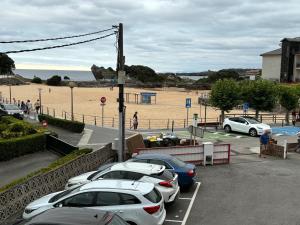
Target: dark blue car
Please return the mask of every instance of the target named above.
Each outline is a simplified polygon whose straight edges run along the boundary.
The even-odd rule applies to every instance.
[[[178,181],[180,188],[184,189],[188,188],[194,184],[194,178],[196,174],[195,169],[195,165],[187,163],[184,162],[178,159],[177,158],[167,154],[162,154],[155,153],[151,154],[142,154],[138,155],[128,161],[138,162],[149,163],[154,164],[163,165],[169,170],[174,172],[178,174]]]

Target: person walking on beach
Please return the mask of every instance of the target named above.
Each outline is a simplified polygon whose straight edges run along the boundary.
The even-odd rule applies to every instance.
[[[24,102],[25,101],[21,101],[20,108],[24,113],[28,113],[26,111],[26,106]]]
[[[26,105],[26,110],[28,115],[29,115],[32,109],[32,105],[30,101],[31,100],[27,100]]]
[[[133,126],[134,130],[137,130],[138,124],[138,118],[137,114],[139,113],[135,112],[133,116]]]
[[[35,102],[34,107],[36,111],[36,114],[39,114],[40,106],[41,108],[39,99]]]
[[[270,140],[269,131],[270,130],[265,130],[263,134],[260,137],[260,151],[259,156],[260,158],[263,150],[267,150],[267,146],[268,146]]]

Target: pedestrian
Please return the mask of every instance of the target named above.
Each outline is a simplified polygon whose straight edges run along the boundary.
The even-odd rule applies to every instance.
[[[292,112],[292,123],[294,127],[296,124],[296,112],[294,109]]]
[[[20,108],[25,114],[26,112],[26,106],[24,102],[25,101],[21,101]]]
[[[39,99],[35,102],[34,107],[35,109],[37,114],[38,114],[41,106],[40,107],[40,103]]]
[[[29,115],[32,109],[32,105],[30,101],[31,100],[27,100],[26,105],[26,110],[28,115]]]
[[[269,131],[270,130],[265,130],[263,134],[260,137],[260,150],[259,157],[261,157],[262,151],[267,150],[268,145],[270,140]]]
[[[134,130],[137,130],[138,124],[138,118],[137,114],[139,113],[135,112],[133,116],[133,126]]]

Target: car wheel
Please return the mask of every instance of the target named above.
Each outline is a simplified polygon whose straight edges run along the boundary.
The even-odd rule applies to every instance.
[[[231,131],[231,127],[229,125],[225,125],[224,129],[226,133],[230,133]]]
[[[253,137],[256,137],[257,136],[257,132],[256,129],[253,128],[249,130],[249,135]]]

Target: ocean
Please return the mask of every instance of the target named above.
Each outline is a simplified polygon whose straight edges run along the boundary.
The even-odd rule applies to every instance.
[[[14,72],[26,78],[32,79],[35,76],[39,77],[43,80],[45,80],[53,76],[54,75],[58,75],[62,77],[63,80],[64,76],[68,76],[71,80],[78,81],[95,81],[95,79],[91,71],[82,71],[62,70],[39,70],[21,69],[16,69]],[[203,78],[207,78],[204,76],[179,76],[182,78],[189,78],[193,80],[197,80]]]
[[[71,80],[78,81],[94,81],[95,79],[91,71],[81,71],[61,70],[39,70],[21,69],[17,69],[13,72],[16,74],[18,74],[26,78],[32,78],[35,76],[39,77],[43,80],[45,80],[53,76],[54,75],[58,75],[62,77],[63,80],[64,76],[68,76]]]

